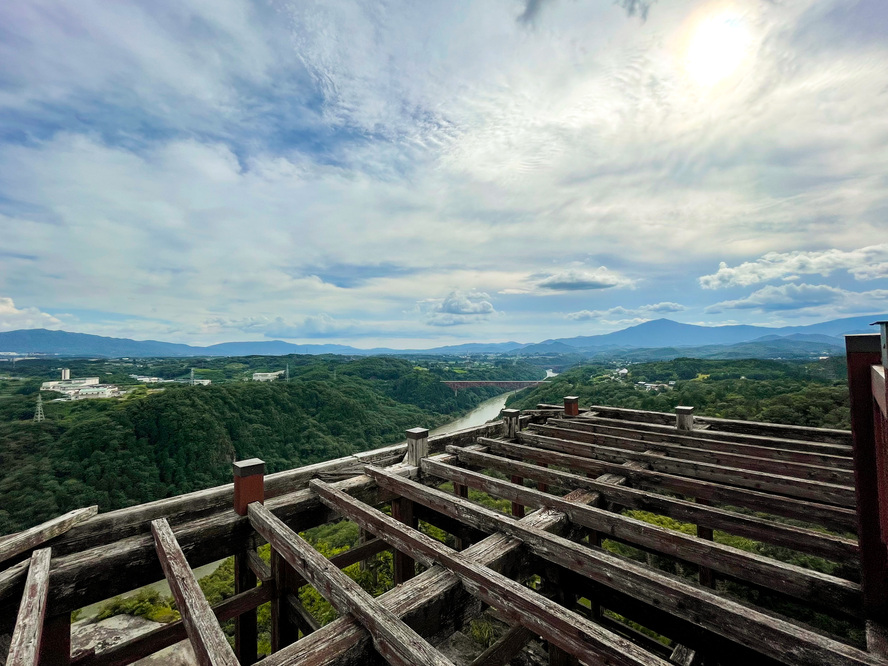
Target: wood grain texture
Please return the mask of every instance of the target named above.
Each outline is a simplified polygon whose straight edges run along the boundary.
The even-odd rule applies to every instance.
[[[782,662],[799,666],[818,664],[825,666],[849,666],[853,664],[882,664],[878,658],[781,619],[747,607],[699,586],[663,574],[658,571],[606,552],[590,549],[566,539],[525,526],[510,518],[447,493],[408,482],[426,497],[434,496],[436,509],[455,516],[482,529],[495,529],[523,541],[534,554],[600,584],[617,590],[738,643],[748,646]],[[349,516],[356,520],[365,513],[350,505]],[[451,569],[451,561],[438,555],[437,559]],[[427,548],[421,540],[411,539],[417,548]],[[374,475],[386,476],[385,470],[375,469]],[[381,538],[388,538],[392,531],[387,527]],[[347,504],[336,494],[337,504]],[[397,533],[397,537],[406,539],[410,536]],[[313,483],[311,487],[324,489]]]
[[[373,637],[374,645],[382,656],[397,666],[453,666],[451,662],[405,624],[390,610],[378,602],[351,579],[260,504],[254,503],[248,506],[248,514],[253,526],[287,562],[341,613],[354,615]]]
[[[7,666],[37,666],[40,655],[44,621],[46,613],[49,584],[49,575],[51,556],[51,549],[40,549],[33,553],[30,561],[24,593],[19,609],[15,629],[12,636],[9,653],[6,662]]]
[[[200,666],[239,666],[238,661],[197,581],[166,519],[152,521],[151,526],[158,557],[182,618],[190,642]]]
[[[417,531],[405,526],[379,511],[355,501],[347,495],[320,481],[313,481],[310,486],[324,502],[364,528],[390,543],[397,549],[411,550],[416,558],[428,567],[439,563],[457,575],[471,593],[499,610],[513,622],[521,624],[550,642],[589,663],[664,666],[665,662],[628,641],[590,622],[581,616],[534,592],[522,585],[477,563],[472,559]]]
[[[5,537],[0,544],[0,563],[6,562],[16,556],[42,545],[49,540],[66,532],[76,525],[90,518],[98,513],[98,506],[92,506],[87,508],[77,509],[31,528]]]

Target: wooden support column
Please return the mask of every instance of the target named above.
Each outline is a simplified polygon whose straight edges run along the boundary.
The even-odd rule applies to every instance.
[[[676,429],[682,431],[690,431],[694,429],[694,414],[693,416],[694,407],[690,406],[675,406],[676,420]]]
[[[43,638],[39,666],[68,666],[71,662],[71,613],[61,613],[46,617],[44,621]]]
[[[7,666],[37,666],[42,651],[43,643],[44,626],[49,586],[49,572],[51,557],[51,549],[42,549],[34,552],[31,558],[26,582],[11,642],[10,649],[6,662]]]
[[[520,410],[512,409],[506,409],[502,411],[503,421],[504,438],[510,441],[515,441],[517,434],[520,430]],[[525,508],[521,505],[513,502],[511,507],[512,515],[519,519],[524,517],[525,513]],[[514,474],[511,478],[511,482],[519,485],[523,485],[523,478]]]
[[[296,591],[293,581],[295,573],[279,552],[272,546],[271,551],[271,572],[276,592],[271,604],[271,652],[276,652],[298,640],[299,628],[290,611],[290,606],[287,601],[287,595]]]
[[[576,595],[568,591],[565,582],[558,569],[553,567],[543,580],[542,593],[560,605],[569,609],[573,608],[576,603]],[[548,666],[579,666],[578,658],[550,641],[548,646]]]
[[[885,634],[885,628],[888,624],[888,557],[884,535],[881,528],[881,516],[888,508],[880,507],[878,465],[874,412],[879,406],[872,393],[872,366],[882,365],[883,341],[879,335],[850,335],[845,337],[850,399],[859,545],[860,549],[862,596],[867,625],[867,645],[869,650],[884,657],[888,655],[888,638]]]
[[[265,465],[262,460],[254,458],[233,463],[234,489],[234,510],[239,515],[246,515],[248,505],[252,502],[264,502],[264,481]],[[258,640],[257,613],[254,608],[235,618],[235,653],[240,663],[244,666],[255,663],[258,659]],[[235,594],[240,594],[256,587],[257,577],[251,566],[251,558],[249,550],[235,554],[234,565]]]
[[[407,465],[419,467],[422,459],[428,456],[428,429],[422,428],[413,428],[406,431],[407,439]],[[395,585],[399,585],[415,576],[415,562],[406,552],[395,550],[393,560],[393,577]],[[418,527],[418,521],[414,514],[412,501],[401,498],[392,501],[391,509],[393,518],[415,529]]]
[[[579,416],[579,407],[578,402],[579,398],[576,396],[564,396],[564,417],[575,417]]]
[[[469,494],[469,490],[468,486],[453,482],[454,490],[454,494],[459,497],[464,498],[468,498]],[[455,549],[461,551],[471,545],[471,539],[460,537],[455,537]]]
[[[698,577],[700,584],[714,589],[716,586],[714,572],[710,568],[700,565],[699,570]],[[697,524],[696,528],[697,538],[704,539],[710,541],[714,541],[713,529]],[[707,506],[712,504],[707,500],[702,498],[697,498],[696,503]]]

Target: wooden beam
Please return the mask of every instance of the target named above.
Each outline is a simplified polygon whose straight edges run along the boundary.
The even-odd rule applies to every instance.
[[[532,427],[532,432],[544,436],[640,452],[651,450],[664,453],[674,459],[693,461],[734,468],[743,469],[828,483],[853,486],[853,471],[849,469],[841,469],[819,465],[788,460],[778,460],[745,454],[733,451],[704,449],[676,443],[635,438],[633,433],[626,435],[617,435],[562,428],[546,425],[540,425]],[[693,440],[698,444],[704,444],[699,440]]]
[[[855,507],[854,487],[806,480],[770,473],[706,463],[682,460],[640,452],[537,435],[522,430],[518,435],[519,442],[550,450],[585,457],[619,463],[632,460],[648,465],[652,470],[702,480],[747,488],[795,498],[808,500],[845,507]]]
[[[7,536],[0,544],[0,565],[14,557],[44,544],[51,539],[65,533],[73,527],[98,513],[98,506],[92,506],[87,508],[77,509],[26,530]]]
[[[319,629],[321,625],[317,620],[304,606],[298,596],[296,592],[285,594],[285,600],[287,608],[291,615],[291,621],[298,626],[303,635],[307,635]]]
[[[182,618],[187,633],[198,662],[202,666],[238,666],[238,661],[198,584],[196,579],[166,519],[152,521],[151,525],[158,557]]]
[[[82,655],[72,662],[73,666],[125,666],[173,645],[188,638],[183,621],[178,620],[96,653]],[[274,590],[274,585],[263,585],[229,598],[212,607],[212,611],[220,623],[234,618],[271,600]]]
[[[719,504],[741,507],[761,512],[795,519],[842,532],[854,531],[856,524],[856,512],[852,509],[816,503],[799,499],[779,496],[751,489],[733,487],[712,482],[645,469],[628,470],[616,463],[603,461],[484,438],[479,438],[479,443],[488,446],[498,452],[528,460],[546,462],[586,472],[625,474],[635,488],[658,492],[669,491],[685,496],[706,499]]]
[[[584,618],[535,593],[526,587],[479,564],[474,560],[415,530],[409,528],[379,511],[361,503],[321,481],[314,481],[309,485],[323,501],[366,529],[392,544],[397,549],[411,550],[422,563],[428,566],[438,563],[446,567],[460,578],[471,593],[497,608],[512,621],[521,624],[550,642],[591,663],[595,663],[603,658],[618,664],[657,664],[662,666],[666,663],[622,638],[595,625]],[[459,498],[452,498],[460,502],[468,502]]]
[[[517,501],[529,506],[550,508],[562,512],[574,523],[608,536],[717,571],[740,580],[751,582],[809,603],[821,604],[839,612],[860,617],[862,612],[859,585],[843,579],[793,565],[711,541],[704,540],[595,507],[577,505],[558,497],[429,459],[424,462],[424,468],[429,474],[463,484],[510,501]],[[371,474],[381,485],[425,504],[435,496],[416,492],[423,486],[402,480],[376,468],[372,468]],[[441,510],[435,502],[433,508]]]
[[[680,433],[671,428],[646,424],[630,424],[619,422],[615,425],[608,419],[586,419],[580,420],[550,419],[546,425],[551,428],[619,436],[642,441],[671,443],[676,445],[715,451],[731,452],[770,460],[783,460],[839,469],[853,469],[852,459],[845,455],[837,455],[819,452],[800,451],[795,449],[783,448],[772,440],[755,440],[751,443],[736,441],[729,436],[721,438],[705,436],[710,430],[684,432]],[[530,427],[535,431],[540,431],[543,424],[535,424]]]
[[[412,626],[421,628],[424,635],[435,632],[438,639],[443,640],[483,611],[483,605],[468,593],[458,577],[442,567],[432,567],[410,581],[383,594],[378,599]],[[368,634],[350,615],[338,619],[323,627],[319,631],[263,661],[263,666],[303,666],[308,663],[317,666],[366,666],[372,645]],[[522,542],[496,533],[469,547],[463,554],[481,564],[499,572],[515,572],[524,560]],[[523,524],[534,525],[541,529],[562,532],[567,530],[568,524],[563,514],[551,511],[536,511],[523,518]],[[576,490],[571,496],[578,504],[594,501],[599,494]],[[446,461],[451,456],[443,456]]]
[[[529,641],[535,638],[535,634],[521,625],[516,625],[509,628],[507,632],[473,661],[470,666],[506,666],[524,647]]]
[[[708,425],[711,430],[728,432],[734,434],[754,434],[764,437],[781,438],[832,444],[849,447],[851,442],[851,433],[846,430],[831,429],[737,420],[700,416],[696,416],[697,425]],[[674,425],[675,414],[596,405],[589,408],[599,416],[633,422],[637,421],[670,425]]]
[[[41,655],[41,648],[49,585],[49,573],[51,558],[51,549],[42,549],[34,552],[31,557],[24,594],[20,605],[14,632],[11,639],[10,648],[6,662],[7,666],[37,666]]]
[[[260,504],[254,503],[248,507],[249,517],[253,526],[287,562],[341,613],[354,615],[373,637],[374,646],[389,662],[398,666],[424,665],[433,666],[452,666],[454,665],[405,624],[394,613],[378,602],[354,581],[334,566],[329,561]]]
[[[603,551],[590,549],[567,539],[529,528],[506,516],[446,493],[412,482],[398,483],[400,491],[422,498],[437,510],[457,516],[481,529],[496,530],[522,540],[533,553],[548,561],[573,571],[600,584],[619,590],[741,644],[794,665],[822,664],[831,666],[882,663],[870,655],[779,618],[753,609],[716,594],[711,591],[665,575],[653,569]],[[368,467],[366,471],[382,482],[396,484],[395,479],[383,469]],[[450,562],[438,554],[435,559],[452,569]],[[344,503],[356,512],[354,499]]]

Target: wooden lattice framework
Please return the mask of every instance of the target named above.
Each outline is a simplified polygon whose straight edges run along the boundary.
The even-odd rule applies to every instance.
[[[512,629],[474,661],[475,666],[506,664],[531,640],[542,639],[552,664],[885,664],[887,482],[885,384],[878,336],[851,336],[848,345],[854,436],[850,432],[694,417],[691,407],[668,414],[596,406],[581,410],[575,396],[522,413],[506,409],[500,421],[432,439],[424,428],[408,430],[406,443],[267,476],[260,459],[235,463],[233,484],[105,514],[87,508],[0,541],[0,629],[14,632],[7,664],[108,666],[128,663],[188,638],[202,665],[451,664],[435,646],[490,606]],[[70,613],[78,608],[164,578],[168,580],[183,619],[100,652],[70,655]],[[342,517],[358,523],[364,537],[358,546],[327,560],[297,533]],[[373,599],[339,569],[392,549],[396,588]],[[803,606],[866,630],[866,646],[856,646],[772,611],[775,601]],[[203,597],[191,568],[234,555],[236,595],[213,607]],[[302,585],[312,585],[342,614],[340,618],[321,628],[296,595]],[[838,562],[831,575],[766,556],[770,547]],[[256,607],[271,601],[273,655],[258,661]],[[692,534],[624,516],[623,509],[641,510],[697,526]],[[511,503],[511,516],[489,509],[468,498],[470,488]],[[766,544],[759,553],[737,549],[716,538],[716,531]],[[622,557],[601,547],[605,539],[649,554],[647,563]],[[456,537],[454,549],[418,530],[420,519]],[[236,617],[235,648],[231,649],[218,623]],[[760,595],[761,607],[730,594],[739,587]],[[273,547],[270,567],[255,552],[264,542]],[[671,640],[667,645],[638,630],[640,626]]]

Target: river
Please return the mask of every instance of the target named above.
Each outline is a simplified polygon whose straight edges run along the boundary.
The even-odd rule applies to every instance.
[[[509,396],[518,391],[511,391],[489,399],[481,403],[470,412],[457,419],[430,431],[430,435],[440,434],[480,425],[497,418],[504,407]],[[195,569],[194,573],[198,579],[212,573],[225,560],[221,560]],[[171,595],[167,580],[161,580],[144,588],[156,590],[167,597]],[[82,618],[94,616],[105,602],[103,601],[84,608]],[[120,595],[126,597],[135,594],[140,590],[136,590]],[[556,375],[552,370],[547,370],[547,378]]]

